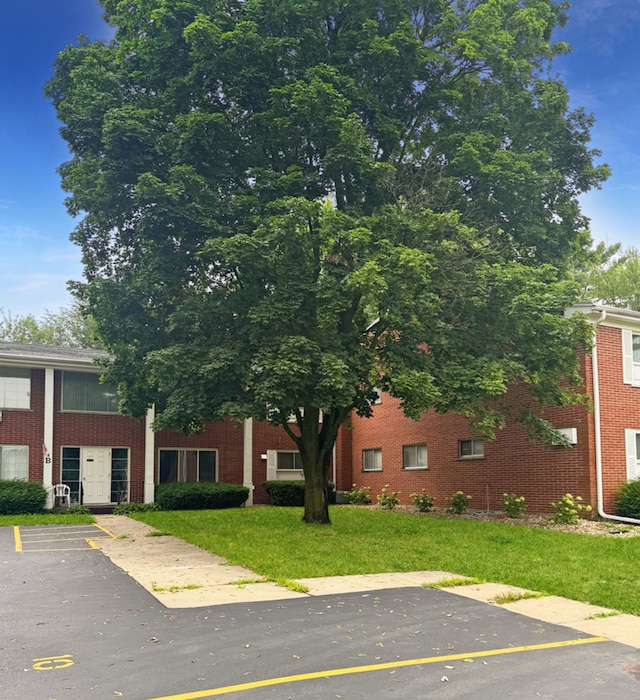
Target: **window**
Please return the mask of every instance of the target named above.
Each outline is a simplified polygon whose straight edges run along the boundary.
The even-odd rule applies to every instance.
[[[372,402],[371,400],[370,405],[380,405],[382,402],[382,390],[378,387],[373,387],[372,390],[376,395],[376,397]]]
[[[640,334],[633,333],[631,330],[623,329],[622,334],[623,358],[623,383],[640,386]]]
[[[626,429],[625,432],[626,454],[627,476],[628,481],[634,480],[640,477],[640,430],[630,429]]]
[[[0,445],[0,479],[4,479],[8,480],[13,479],[28,480],[28,446]]]
[[[4,366],[0,366],[0,409],[30,409],[31,380],[31,373],[29,369]]]
[[[160,449],[159,454],[159,483],[186,482],[212,482],[216,481],[217,450],[176,449]]]
[[[76,447],[62,447],[62,461],[61,482],[67,484],[71,490],[71,503],[80,503],[80,448]]]
[[[128,448],[112,448],[111,453],[111,503],[120,503],[128,498],[129,487],[128,480],[128,466],[129,462],[128,455]]]
[[[302,460],[299,452],[283,452],[277,451],[277,470],[302,470]]]
[[[409,445],[403,445],[403,469],[427,469],[427,446],[424,442],[419,444]]]
[[[464,439],[459,441],[459,457],[468,459],[473,458],[479,458],[484,456],[484,444],[482,440],[478,439]]]
[[[382,448],[376,448],[374,449],[366,449],[362,451],[363,469],[365,471],[382,471]]]
[[[62,409],[66,411],[117,413],[118,409],[118,400],[116,388],[112,385],[98,382],[101,376],[97,374],[65,371],[63,375],[62,388]]]

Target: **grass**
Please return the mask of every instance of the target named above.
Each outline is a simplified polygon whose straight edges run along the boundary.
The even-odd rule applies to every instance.
[[[544,593],[530,592],[509,592],[496,596],[493,600],[494,603],[498,605],[504,605],[517,602],[521,600],[534,599],[544,597]]]
[[[422,584],[425,588],[434,588],[438,589],[480,584],[485,583],[481,579],[473,578],[456,577],[454,578],[444,579],[434,582]]]
[[[189,584],[181,586],[177,585],[172,585],[167,588],[161,587],[157,585],[154,580],[152,583],[152,590],[155,592],[169,592],[173,593],[178,592],[182,590],[193,590],[201,588],[202,586],[195,584]]]
[[[94,523],[95,519],[92,515],[88,514],[43,513],[44,514],[13,515],[0,515],[0,526],[16,526],[69,524],[79,524]]]
[[[510,585],[587,602],[640,616],[640,537],[619,539],[460,519],[423,518],[401,513],[339,507],[331,508],[332,526],[306,525],[301,522],[302,509],[296,508],[249,508],[207,511],[155,512],[132,514],[134,518],[224,557],[232,564],[242,565],[271,580],[287,580],[310,577],[424,570],[445,570],[457,575]]]

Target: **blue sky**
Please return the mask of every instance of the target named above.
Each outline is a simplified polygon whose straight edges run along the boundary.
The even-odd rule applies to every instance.
[[[43,85],[50,76],[56,53],[83,32],[93,39],[105,39],[111,30],[101,21],[102,9],[95,0],[0,0],[2,23],[0,47],[0,85],[3,107],[0,111],[0,309],[15,315],[32,313],[40,317],[46,310],[55,311],[73,301],[66,290],[67,280],[81,278],[80,251],[67,240],[76,223],[66,213],[56,168],[69,157],[66,146],[60,137],[53,107],[42,95]],[[554,68],[568,84],[573,107],[583,106],[598,119],[592,133],[594,145],[603,151],[603,160],[611,166],[613,174],[601,190],[590,193],[582,199],[583,211],[591,218],[594,241],[621,242],[626,246],[640,244],[636,226],[640,215],[640,21],[639,0],[576,0],[568,27],[554,37],[571,43],[575,52],[556,61]]]

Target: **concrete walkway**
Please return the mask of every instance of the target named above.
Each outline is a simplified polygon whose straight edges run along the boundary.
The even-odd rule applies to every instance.
[[[95,544],[118,566],[132,577],[168,608],[183,608],[297,598],[404,587],[416,587],[464,577],[445,571],[430,571],[377,574],[301,579],[294,581],[301,590],[292,590],[267,581],[246,568],[229,565],[225,559],[171,536],[154,536],[154,528],[124,516],[104,515],[95,517],[98,525],[113,536],[95,540]],[[441,588],[447,592],[501,607],[522,615],[604,637],[640,649],[640,618],[608,609],[554,596],[533,597],[535,592],[502,584],[484,583]]]

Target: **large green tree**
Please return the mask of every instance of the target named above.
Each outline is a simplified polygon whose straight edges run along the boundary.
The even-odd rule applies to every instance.
[[[110,44],[82,42],[61,52],[46,92],[56,107],[72,156],[60,169],[70,212],[82,217],[72,237],[82,247],[86,280],[75,288],[92,311],[112,357],[108,377],[120,384],[123,411],[140,416],[153,401],[157,408],[156,426],[198,430],[204,421],[224,416],[266,418],[286,429],[301,453],[306,483],[305,521],[328,522],[326,481],[335,435],[353,410],[369,416],[377,388],[399,398],[406,414],[415,418],[428,409],[460,412],[475,419],[478,430],[489,432],[504,421],[506,387],[516,382],[528,385],[533,405],[576,400],[569,385],[577,380],[575,352],[589,336],[584,321],[563,319],[562,308],[574,300],[574,289],[565,281],[567,265],[590,241],[576,198],[607,177],[589,146],[590,117],[581,110],[569,112],[566,87],[548,71],[553,57],[569,47],[550,41],[554,29],[565,22],[566,3],[537,0],[101,0],[116,34]],[[534,408],[515,417],[541,426]]]

